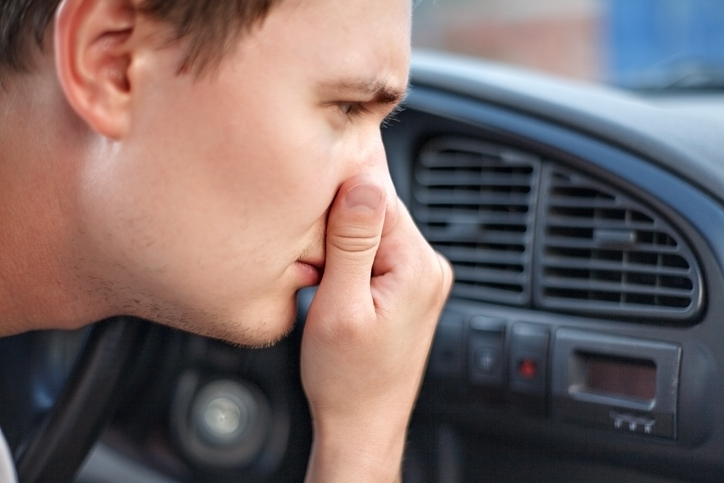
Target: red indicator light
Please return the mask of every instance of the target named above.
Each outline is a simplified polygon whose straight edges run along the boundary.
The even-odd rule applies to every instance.
[[[537,365],[536,361],[532,359],[527,358],[520,361],[518,368],[518,373],[524,378],[529,379],[534,378],[537,374]]]

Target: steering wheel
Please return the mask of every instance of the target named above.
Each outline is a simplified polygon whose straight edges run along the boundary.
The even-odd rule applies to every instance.
[[[14,455],[18,477],[21,483],[36,483],[48,481],[70,481],[114,412],[135,367],[136,356],[147,341],[151,327],[149,323],[128,317],[117,317],[94,324],[87,332],[86,340],[73,368],[65,381],[49,411],[42,407],[42,401],[54,398],[52,387],[59,379],[58,359],[46,355],[43,349],[50,346],[43,333],[25,334],[2,342],[9,347],[15,347],[15,355],[4,350],[5,355],[0,355],[0,366],[7,368],[15,380],[7,382],[9,376],[5,373],[5,394],[0,394],[0,409],[3,413],[3,427]],[[37,371],[48,371],[51,375],[38,375]],[[12,384],[12,394],[7,394],[8,384]],[[26,433],[17,435],[18,427]],[[40,362],[31,358],[45,359]],[[8,361],[14,355],[16,359]]]

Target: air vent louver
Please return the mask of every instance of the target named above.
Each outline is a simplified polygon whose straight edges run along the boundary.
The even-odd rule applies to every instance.
[[[549,162],[543,170],[537,244],[535,305],[543,308],[613,316],[682,319],[692,317],[699,309],[701,297],[701,276],[696,259],[683,238],[657,213],[609,185]]]
[[[477,300],[522,305],[529,303],[531,290],[530,283],[533,233],[540,165],[538,157],[497,145],[458,138],[441,138],[428,143],[421,151],[415,174],[413,213],[427,239],[452,262],[457,277],[453,295]]]
[[[555,161],[501,145],[458,137],[444,137],[430,141],[422,148],[415,167],[412,212],[421,229],[433,246],[449,258],[455,268],[456,280],[452,295],[466,299],[612,318],[619,320],[690,321],[700,313],[704,301],[702,274],[697,258],[680,232],[671,225],[659,211],[627,194],[625,189],[564,166]]]

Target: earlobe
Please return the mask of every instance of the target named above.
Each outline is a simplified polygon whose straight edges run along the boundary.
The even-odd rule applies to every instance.
[[[133,53],[131,42],[135,24],[135,11],[131,0],[63,0],[56,15],[54,42],[56,69],[67,100],[81,118],[100,134],[113,139],[122,139],[129,129],[132,87],[128,77]]]

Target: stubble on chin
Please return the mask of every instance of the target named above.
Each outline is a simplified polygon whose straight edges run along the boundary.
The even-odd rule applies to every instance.
[[[221,340],[235,346],[254,349],[272,346],[290,334],[296,325],[296,306],[294,293],[289,296],[295,300],[279,301],[280,307],[268,307],[265,314],[256,314],[242,307],[234,317],[222,315],[213,311],[168,301],[115,280],[81,273],[79,267],[75,267],[77,277],[85,279],[84,288],[86,304],[95,308],[88,311],[89,323],[102,319],[115,316],[130,316],[161,324],[172,328],[202,336]]]

